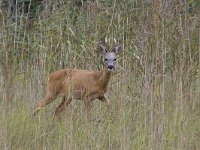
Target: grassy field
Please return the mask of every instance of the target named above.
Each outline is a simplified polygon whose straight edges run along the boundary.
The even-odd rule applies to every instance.
[[[44,94],[42,85],[37,83],[38,79],[33,79],[23,85],[19,82],[13,89],[12,101],[10,105],[9,122],[9,142],[11,146],[11,149],[62,149],[66,147],[65,149],[148,149],[151,147],[154,149],[196,149],[200,146],[198,141],[200,131],[199,126],[200,120],[198,107],[199,101],[199,92],[198,83],[194,83],[192,88],[187,92],[181,93],[180,86],[181,82],[177,83],[176,87],[167,81],[165,83],[165,90],[164,99],[156,98],[157,93],[150,89],[146,89],[140,81],[134,81],[128,73],[122,73],[121,77],[114,75],[107,95],[111,102],[111,107],[105,116],[101,117],[101,122],[94,121],[90,123],[87,122],[83,102],[74,100],[70,105],[63,117],[63,121],[53,120],[53,114],[60,100],[58,99],[39,113],[36,117],[32,118],[30,116],[34,103]],[[93,118],[95,120],[105,108],[104,104],[98,101],[94,101],[92,106]]]
[[[29,19],[21,11],[12,22],[2,19],[3,13],[1,13],[1,42],[0,49],[8,50],[9,68],[11,80],[9,95],[10,100],[8,105],[9,111],[5,114],[6,80],[4,72],[4,55],[1,55],[0,84],[0,121],[0,142],[0,149],[4,149],[5,122],[3,118],[7,116],[8,148],[14,150],[32,150],[39,149],[53,150],[57,149],[76,150],[85,149],[103,150],[107,149],[112,150],[144,150],[148,149],[157,150],[200,150],[200,76],[199,72],[200,66],[200,42],[199,21],[198,6],[196,1],[180,1],[140,0],[110,1],[98,0],[94,2],[86,1],[82,6],[70,0],[66,2],[58,1],[50,3],[42,3],[35,11],[35,19]],[[98,52],[97,47],[98,43],[103,43],[110,47],[117,44],[123,45],[123,51],[118,56],[116,69],[112,75],[107,95],[111,103],[109,110],[98,120],[101,113],[105,111],[105,105],[97,100],[92,103],[92,116],[94,120],[90,124],[87,120],[83,101],[74,100],[63,115],[63,121],[53,120],[54,110],[62,99],[58,99],[46,107],[35,117],[31,117],[31,113],[34,106],[45,94],[48,74],[62,68],[75,68],[93,70],[100,70],[104,68],[102,57]],[[195,7],[196,11],[192,11]]]

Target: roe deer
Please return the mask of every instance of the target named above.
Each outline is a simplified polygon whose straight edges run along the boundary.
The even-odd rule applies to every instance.
[[[98,99],[103,102],[109,107],[109,105],[110,101],[107,99],[105,95],[104,95],[107,90],[107,86],[110,79],[111,74],[112,70],[114,70],[116,62],[116,58],[115,54],[119,52],[122,48],[121,44],[115,47],[109,52],[108,53],[106,49],[104,46],[100,45],[99,47],[105,59],[104,60],[106,67],[107,68],[103,71],[91,71],[87,70],[71,69],[59,70],[49,75],[48,81],[48,85],[46,95],[42,100],[37,103],[33,111],[33,115],[34,115],[43,107],[44,107],[56,99],[56,97],[60,96],[64,97],[63,98],[61,102],[57,108],[55,112],[55,116],[60,116],[60,113],[69,105],[73,98],[74,99],[79,99],[84,101],[87,113],[87,117],[90,122],[90,118],[91,120],[90,102],[95,99]]]

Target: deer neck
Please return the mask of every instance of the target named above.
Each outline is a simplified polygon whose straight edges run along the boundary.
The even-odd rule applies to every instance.
[[[104,70],[103,72],[102,70],[102,74],[100,78],[99,79],[99,83],[100,87],[104,89],[105,88],[106,88],[110,79],[111,73],[111,71]]]

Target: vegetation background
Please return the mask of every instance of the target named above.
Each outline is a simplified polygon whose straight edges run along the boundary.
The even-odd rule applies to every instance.
[[[32,149],[45,149],[49,150],[62,149],[103,149],[116,150],[122,149],[141,150],[151,149],[156,150],[196,150],[200,149],[200,76],[199,72],[200,66],[200,0],[194,0],[76,0],[0,0],[0,7],[0,121],[0,149],[11,149],[15,150]],[[53,113],[60,99],[43,109],[34,119],[30,115],[34,104],[43,97],[46,87],[47,77],[49,73],[62,68],[74,68],[94,70],[103,70],[103,61],[97,50],[97,46],[100,42],[110,47],[118,43],[123,45],[123,52],[119,55],[117,68],[112,77],[107,94],[111,102],[111,106],[106,115],[101,118],[101,122],[93,122],[89,124],[86,120],[86,115],[84,111],[83,101],[73,101],[63,117],[64,122],[53,121]],[[94,120],[105,108],[104,104],[94,100],[92,110]]]

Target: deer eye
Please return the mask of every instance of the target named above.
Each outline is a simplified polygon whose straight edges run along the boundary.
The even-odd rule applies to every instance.
[[[107,61],[109,59],[106,58],[103,60]]]

